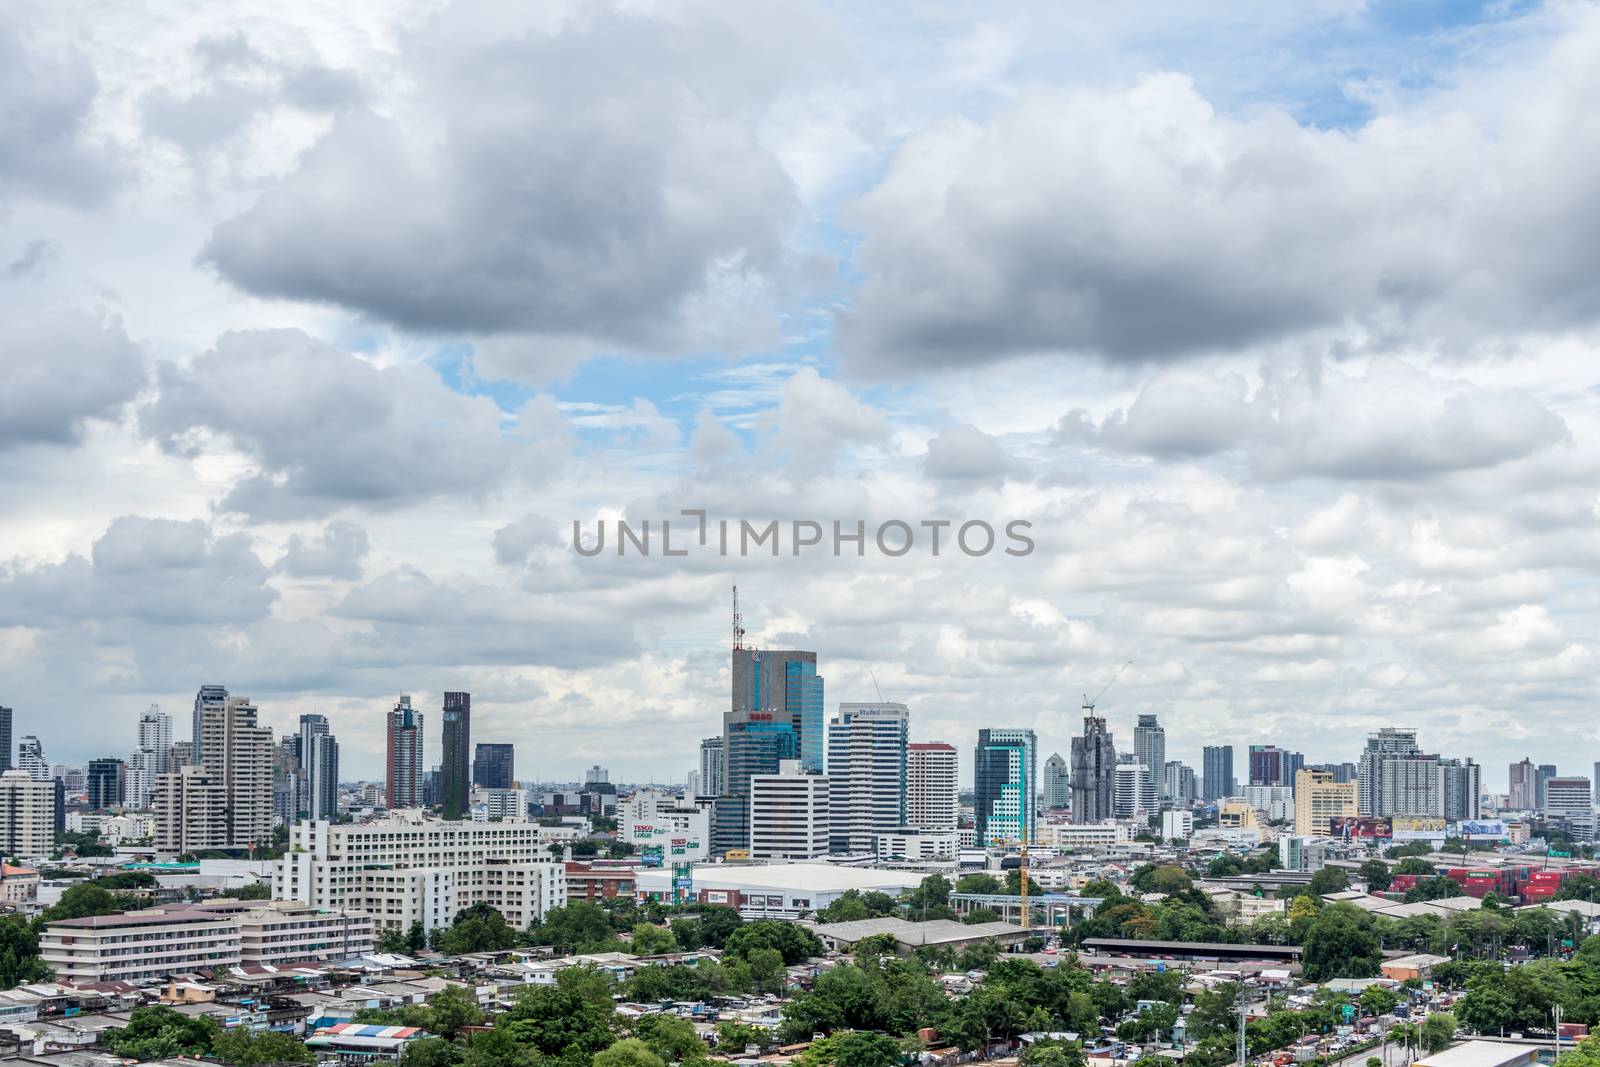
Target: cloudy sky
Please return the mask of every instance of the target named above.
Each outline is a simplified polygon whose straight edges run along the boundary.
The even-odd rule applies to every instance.
[[[309,710],[332,716],[348,776],[381,775],[382,712],[407,691],[427,710],[433,754],[442,691],[472,691],[475,739],[516,741],[520,777],[569,780],[598,760],[622,780],[680,781],[728,701],[729,585],[739,582],[752,644],[817,650],[831,702],[885,696],[911,705],[914,737],[970,744],[979,725],[1034,726],[1044,751],[1066,750],[1084,694],[1133,661],[1101,705],[1123,743],[1138,712],[1163,716],[1171,755],[1197,763],[1204,743],[1279,742],[1316,761],[1354,759],[1366,729],[1410,724],[1433,751],[1478,757],[1493,788],[1523,753],[1581,774],[1599,757],[1600,487],[1600,8],[1585,4],[1229,0],[1223,3],[825,4],[142,2],[6,4],[0,31],[0,699],[58,762],[127,752],[138,713],[158,701],[186,734],[188,705],[201,682],[253,697],[280,730]],[[571,523],[674,518],[684,507],[751,522],[1031,521],[1032,555],[826,555],[579,556]]]

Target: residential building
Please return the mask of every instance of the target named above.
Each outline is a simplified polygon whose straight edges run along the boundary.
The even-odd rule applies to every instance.
[[[1352,781],[1338,782],[1333,772],[1314,770],[1302,770],[1297,773],[1294,788],[1294,833],[1301,837],[1327,836],[1331,835],[1330,820],[1337,816],[1354,816],[1358,814],[1357,783]]]
[[[1481,767],[1471,758],[1463,760],[1457,759],[1440,759],[1440,771],[1443,778],[1443,817],[1450,822],[1479,819],[1482,813]]]
[[[27,770],[15,769],[0,773],[0,855],[9,858],[48,858],[54,850],[54,836],[57,826],[58,790],[56,781],[35,780]]]
[[[37,900],[41,876],[38,870],[15,866],[8,863],[0,863],[0,901],[14,905]]]
[[[478,788],[473,789],[470,799],[469,816],[473,822],[507,821],[525,821],[529,816],[531,796],[527,790],[518,788]]]
[[[1356,763],[1347,761],[1339,763],[1328,763],[1313,765],[1309,769],[1327,772],[1332,775],[1333,782],[1340,784],[1358,781],[1358,768]]]
[[[120,758],[101,758],[89,760],[86,777],[86,790],[89,807],[95,810],[106,810],[123,803],[124,763]]]
[[[1166,759],[1165,732],[1156,714],[1140,714],[1134,732],[1134,763],[1144,767],[1152,780],[1148,791],[1154,793],[1160,800],[1166,796],[1164,774]]]
[[[1412,729],[1386,727],[1369,735],[1358,767],[1358,812],[1364,816],[1402,815],[1407,816],[1443,816],[1443,781],[1438,772],[1437,757],[1423,754],[1417,742],[1417,732]]]
[[[975,819],[976,839],[983,847],[1029,841],[1036,834],[1037,742],[1033,729],[1011,728],[984,728],[979,731],[975,754]]]
[[[230,846],[227,792],[221,782],[205,767],[190,765],[165,775],[157,776],[153,785],[151,801],[155,820],[155,847],[159,852],[171,854],[226,848]]]
[[[750,783],[751,822],[749,858],[759,860],[802,860],[829,855],[832,824],[832,783],[827,776],[805,772],[797,759],[780,762],[778,773],[752,776]]]
[[[471,719],[470,694],[465,692],[445,692],[441,721],[442,754],[440,767],[441,775],[441,811],[446,820],[461,819],[465,814],[469,798],[471,770],[470,765],[470,723]]]
[[[1250,745],[1248,751],[1249,785],[1292,786],[1295,774],[1303,764],[1303,754],[1287,751],[1273,745]]]
[[[472,773],[473,784],[478,787],[492,789],[511,789],[515,784],[514,745],[509,743],[479,743],[475,746]]]
[[[159,760],[156,753],[138,750],[129,754],[123,765],[123,804],[130,809],[143,810],[149,808],[152,789],[157,774],[156,770]]]
[[[338,813],[339,750],[336,738],[331,734],[327,717],[319,714],[301,714],[300,719],[300,762],[304,780],[305,796],[304,810],[310,819],[334,819]]]
[[[1199,786],[1193,769],[1180,761],[1168,761],[1163,768],[1164,795],[1175,804],[1182,806],[1192,805],[1198,798]]]
[[[956,831],[959,818],[958,754],[955,746],[942,742],[909,743],[907,757],[907,805],[906,826],[931,833]]]
[[[1288,822],[1295,817],[1295,801],[1293,787],[1286,785],[1251,785],[1245,786],[1243,791],[1244,799],[1251,804],[1264,819],[1271,822]]]
[[[1069,763],[1058,753],[1054,753],[1045,761],[1043,775],[1041,806],[1047,810],[1069,810],[1071,803]]]
[[[585,786],[590,787],[603,784],[609,784],[609,770],[598,763],[589,767],[585,773]]]
[[[1115,768],[1114,785],[1114,813],[1117,818],[1142,818],[1159,811],[1159,802],[1154,783],[1154,777],[1147,767],[1137,762],[1135,754],[1129,753],[1121,756]]]
[[[704,861],[710,857],[710,805],[695,803],[693,797],[687,795],[681,799],[653,790],[641,790],[620,802],[618,821],[623,840],[631,843],[646,861],[667,864]]]
[[[198,752],[193,741],[174,741],[171,747],[168,763],[170,769],[175,770],[184,766],[198,765]]]
[[[1229,800],[1218,804],[1218,830],[1228,833],[1241,833],[1251,835],[1258,843],[1261,837],[1261,829],[1255,808],[1244,800]]]
[[[273,749],[273,817],[275,826],[291,824],[306,811],[307,793],[301,761],[302,739],[298,733],[278,740]]]
[[[1162,821],[1161,838],[1166,841],[1187,841],[1193,833],[1193,814],[1190,810],[1176,809],[1162,812]]]
[[[39,955],[58,981],[73,983],[138,982],[198,971],[231,967],[241,964],[239,923],[235,918],[181,905],[146,910],[93,916],[49,923],[40,938]]]
[[[565,863],[565,889],[568,902],[581,901],[598,902],[606,899],[634,897],[637,889],[637,868],[603,867],[570,861]]]
[[[1205,746],[1203,750],[1202,785],[1202,799],[1208,803],[1236,795],[1237,787],[1233,769],[1233,746]]]
[[[1549,780],[1558,776],[1557,765],[1549,764],[1540,764],[1535,770],[1535,807],[1542,812],[1547,802],[1547,788]]]
[[[485,902],[500,911],[513,928],[523,929],[551,909],[565,904],[566,884],[562,865],[547,858],[538,823],[447,821],[421,817],[415,811],[357,825],[307,820],[292,826],[289,851],[277,864],[273,880],[274,899],[298,901],[330,910],[354,910],[371,914],[379,930],[407,929],[416,921],[429,930],[450,925],[459,909]]]
[[[1559,821],[1575,816],[1590,817],[1593,813],[1593,801],[1590,778],[1571,776],[1552,776],[1545,781],[1545,801],[1542,811],[1548,821]]]
[[[52,777],[50,767],[44,753],[40,740],[35,735],[25,735],[18,743],[17,768],[26,772],[36,781],[49,781]]]
[[[908,755],[909,712],[903,703],[882,702],[876,703],[841,703],[829,723],[825,750],[832,822],[830,851],[840,854],[867,854],[875,850],[877,835],[905,827],[907,818],[906,786]]]
[[[13,768],[13,708],[0,706],[0,774]]]
[[[217,685],[202,685],[197,692],[194,703],[191,740],[193,757],[198,758],[202,748],[202,715],[208,709],[220,710],[224,708],[229,696],[227,688]]]
[[[1529,758],[1525,758],[1509,765],[1509,783],[1508,808],[1515,811],[1536,811],[1536,801],[1535,766]]]
[[[151,776],[168,773],[171,769],[172,731],[172,717],[160,710],[159,705],[152,704],[147,711],[141,714],[137,728],[137,751],[151,754]]]
[[[372,916],[361,912],[323,909],[295,901],[242,901],[229,898],[218,898],[195,905],[195,910],[236,921],[239,933],[240,965],[247,967],[269,967],[340,962],[371,954],[375,948],[375,926]]]
[[[273,737],[271,729],[257,725],[258,709],[245,698],[229,696],[221,707],[206,706],[201,717],[201,742],[198,755],[200,764],[225,791],[229,848],[243,849],[265,846],[271,839],[273,827]]]
[[[386,773],[385,787],[387,807],[391,809],[405,809],[423,807],[422,786],[424,749],[422,712],[413,709],[409,695],[401,695],[394,708],[387,716]]]
[[[1101,822],[1113,817],[1117,757],[1113,738],[1105,718],[1091,715],[1085,717],[1082,735],[1071,740],[1070,754],[1071,770],[1072,821],[1082,823]]]
[[[699,781],[699,795],[713,797],[721,796],[725,790],[724,753],[724,739],[721,735],[702,739],[700,744]]]

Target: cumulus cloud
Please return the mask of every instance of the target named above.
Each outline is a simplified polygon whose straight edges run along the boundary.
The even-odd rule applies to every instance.
[[[1036,351],[1085,351],[1127,361],[1161,361],[1199,352],[1232,349],[1318,330],[1343,330],[1358,343],[1399,337],[1464,346],[1533,330],[1560,331],[1600,321],[1600,297],[1592,283],[1600,252],[1588,237],[1600,224],[1600,147],[1588,118],[1600,102],[1600,17],[1590,10],[1542,57],[1472,74],[1469,87],[1394,109],[1355,131],[1314,128],[1270,108],[1241,116],[1219,113],[1182,73],[1149,74],[1125,92],[1044,90],[1029,94],[988,122],[950,118],[908,139],[852,215],[863,236],[858,262],[868,278],[840,323],[845,351],[858,371],[877,372],[970,364]]]
[[[337,304],[413,329],[587,338],[638,350],[675,349],[696,335],[712,301],[729,285],[747,295],[750,284],[780,269],[782,234],[796,204],[791,180],[757,133],[760,115],[791,63],[792,25],[693,9],[672,19],[607,7],[591,10],[555,28],[504,25],[507,15],[462,2],[410,37],[407,57],[420,84],[418,112],[398,119],[359,109],[342,116],[286,179],[268,188],[248,211],[217,226],[203,253],[225,279],[255,294]],[[538,351],[524,348],[510,362],[539,361]],[[468,29],[481,15],[498,35]]]
[[[890,436],[889,426],[882,413],[856,397],[847,387],[832,379],[822,377],[814,368],[805,367],[793,374],[782,385],[776,409],[763,414],[761,424],[771,432],[770,444],[790,468],[800,474],[827,469],[841,453],[854,447],[884,447]]]
[[[369,552],[369,540],[365,529],[351,522],[333,522],[326,525],[318,536],[313,538],[295,534],[290,536],[284,553],[275,564],[275,570],[299,578],[321,577],[352,580],[360,578],[363,562]]]
[[[6,102],[0,109],[0,198],[22,195],[86,207],[99,203],[111,192],[121,175],[115,156],[90,136],[86,125],[100,86],[92,65],[82,51],[70,46],[48,47],[27,37],[13,14],[0,13],[0,99]]]
[[[88,620],[120,620],[159,625],[241,624],[265,617],[276,595],[265,583],[269,573],[243,534],[219,535],[203,520],[182,521],[126,516],[116,519],[94,544],[88,558],[74,553],[61,562],[31,566],[14,563],[0,575],[0,626],[72,625]]]
[[[924,475],[937,482],[955,486],[997,485],[1020,472],[1020,465],[1006,451],[998,439],[968,424],[963,423],[946,428],[929,441],[923,463]]]
[[[511,455],[500,431],[501,415],[492,400],[450,392],[431,369],[413,364],[382,368],[294,330],[232,332],[186,367],[163,363],[158,373],[159,395],[142,412],[142,425],[165,449],[191,455],[220,438],[247,456],[258,469],[233,486],[222,507],[259,517],[289,517],[327,512],[352,503],[378,508],[445,494],[482,495],[497,487],[508,473]]]
[[[0,451],[23,444],[71,444],[80,440],[87,420],[115,418],[124,404],[134,397],[147,381],[143,354],[127,336],[119,319],[104,319],[72,309],[27,307],[20,293],[0,291]]]

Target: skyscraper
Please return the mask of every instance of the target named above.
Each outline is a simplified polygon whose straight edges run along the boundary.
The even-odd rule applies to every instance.
[[[1248,753],[1249,785],[1267,785],[1292,786],[1297,772],[1304,764],[1303,754],[1282,749],[1275,745],[1250,745]]]
[[[1531,811],[1537,807],[1536,802],[1535,768],[1530,759],[1525,757],[1520,761],[1510,764],[1509,771],[1509,789],[1508,804],[1511,809],[1517,811]]]
[[[1546,807],[1548,796],[1548,782],[1558,775],[1557,766],[1553,764],[1542,764],[1537,767],[1535,773],[1535,807],[1542,811]]]
[[[227,687],[216,685],[202,685],[197,692],[194,704],[192,725],[193,729],[191,739],[197,759],[202,746],[201,726],[203,712],[209,708],[223,708],[228,698]]]
[[[716,852],[749,847],[749,783],[752,775],[777,773],[779,761],[796,760],[802,772],[821,773],[824,760],[823,678],[816,673],[816,653],[796,650],[764,650],[734,647],[731,660],[731,703],[723,724],[723,791],[715,807],[713,845]]]
[[[1115,768],[1113,791],[1113,809],[1118,818],[1142,818],[1157,811],[1159,803],[1149,769],[1138,763],[1135,754],[1127,753],[1120,756]]]
[[[1164,728],[1160,726],[1158,716],[1154,714],[1140,714],[1134,732],[1134,754],[1136,763],[1145,767],[1152,780],[1152,791],[1159,797],[1166,797],[1164,777],[1166,758],[1165,733]]]
[[[123,803],[124,761],[114,758],[90,759],[87,770],[86,785],[89,807],[94,810],[104,810]]]
[[[17,769],[27,772],[34,781],[49,781],[52,775],[40,741],[35,735],[25,735],[18,743]]]
[[[123,803],[129,808],[140,810],[149,808],[152,789],[158,776],[156,770],[157,760],[154,753],[136,750],[125,759],[123,773]]]
[[[262,848],[270,842],[273,823],[273,737],[271,729],[257,725],[258,709],[245,698],[229,696],[220,707],[209,705],[203,710],[198,758],[213,783],[221,786],[227,799],[228,848]]]
[[[826,748],[827,774],[830,780],[831,848],[834,853],[876,853],[876,834],[893,832],[905,825],[907,813],[906,780],[907,776],[909,713],[905,704],[881,702],[877,703],[842,703],[828,725]]]
[[[1465,760],[1449,759],[1440,761],[1440,771],[1443,777],[1443,817],[1450,822],[1479,819],[1481,812],[1481,768],[1470,758]]]
[[[9,860],[14,857],[40,859],[48,858],[55,848],[54,835],[60,810],[58,785],[54,782],[36,780],[19,769],[0,773],[0,852]]]
[[[409,695],[402,695],[387,718],[386,803],[390,810],[423,807],[422,792],[423,762],[423,717],[421,712],[413,709]]]
[[[724,756],[724,737],[718,736],[703,739],[700,744],[699,772],[700,778],[700,792],[702,796],[716,797],[722,795],[725,789]]]
[[[952,832],[957,829],[959,817],[959,791],[956,747],[942,741],[908,744],[906,825],[922,830],[937,832]]]
[[[157,775],[167,773],[171,770],[172,718],[160,710],[159,705],[152,704],[148,710],[140,715],[137,731],[137,751],[149,754],[152,762],[152,773]]]
[[[0,773],[13,768],[13,708],[0,706]]]
[[[713,849],[718,853],[749,847],[749,803],[750,781],[753,776],[777,774],[780,762],[793,761],[799,766],[799,736],[792,719],[784,712],[740,710],[724,714],[724,747],[725,791],[716,803],[714,812]]]
[[[305,787],[305,811],[310,820],[333,820],[337,815],[339,765],[337,741],[331,733],[327,717],[320,714],[303,714],[300,718],[300,760]]]
[[[512,788],[515,780],[514,765],[514,745],[509,743],[479,743],[475,745],[472,776],[474,785],[481,788],[500,789]]]
[[[1076,823],[1097,823],[1113,818],[1114,811],[1117,758],[1113,738],[1105,718],[1089,715],[1085,717],[1082,735],[1071,740],[1071,773],[1072,821]]]
[[[448,820],[463,819],[467,813],[470,797],[470,717],[470,692],[445,692],[442,712],[441,801],[443,817]]]
[[[1036,839],[1037,744],[1034,730],[1018,728],[986,728],[980,730],[975,751],[975,840],[981,847]]]
[[[294,734],[279,739],[273,749],[273,791],[272,808],[274,825],[292,825],[305,809],[305,793],[301,755],[302,748],[300,734]],[[180,795],[182,790],[192,785],[198,790],[213,780],[206,778],[203,782],[198,780],[170,783],[157,788],[168,790],[168,798]],[[180,765],[174,771],[182,769]]]
[[[1210,802],[1235,795],[1238,791],[1233,769],[1233,746],[1205,746],[1203,750],[1202,785],[1202,800]]]
[[[1359,762],[1358,773],[1358,813],[1365,816],[1392,814],[1381,809],[1386,806],[1383,797],[1383,765],[1392,760],[1420,755],[1416,730],[1387,727],[1369,735]]]
[[[1168,761],[1163,770],[1163,777],[1165,784],[1165,796],[1178,806],[1188,806],[1197,799],[1198,791],[1196,779],[1193,769],[1180,761]]]
[[[1043,797],[1042,806],[1049,810],[1060,810],[1069,809],[1071,804],[1070,785],[1070,776],[1067,761],[1058,753],[1053,753],[1045,762],[1043,774]]]
[[[805,772],[797,760],[781,760],[773,773],[752,775],[749,782],[750,841],[748,845],[753,859],[805,860],[827,855],[830,849],[832,816],[830,779],[826,776]]]

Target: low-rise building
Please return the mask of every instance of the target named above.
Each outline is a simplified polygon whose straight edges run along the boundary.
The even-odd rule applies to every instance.
[[[732,864],[699,865],[693,868],[687,886],[675,887],[672,869],[649,869],[638,872],[638,898],[672,901],[678,892],[692,902],[733,906],[746,918],[796,919],[820,910],[851,889],[883,892],[895,897],[920,884],[924,876],[921,872],[841,866],[822,863],[790,863],[755,866]]]
[[[220,898],[194,905],[195,910],[235,919],[239,927],[241,963],[246,966],[341,961],[372,953],[375,948],[374,922],[371,916],[360,912],[326,910],[294,901],[243,901],[230,898]]]
[[[48,924],[40,939],[40,957],[60,981],[84,983],[162,979],[183,972],[236,965],[241,962],[239,922],[234,918],[184,906],[176,906],[58,921]]]
[[[41,879],[40,873],[36,870],[0,863],[0,901],[8,903],[19,903],[36,900]]]
[[[564,865],[567,897],[568,901],[579,900],[595,901],[612,898],[633,896],[637,886],[637,868],[627,867],[615,868],[598,866],[576,862],[568,862]]]
[[[953,831],[944,832],[924,831],[908,827],[891,832],[877,834],[875,838],[877,858],[881,861],[910,861],[951,860],[955,858],[958,849],[957,834]]]

